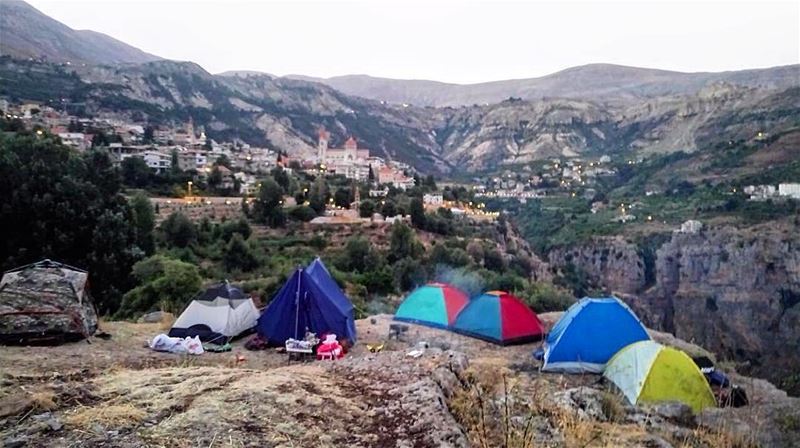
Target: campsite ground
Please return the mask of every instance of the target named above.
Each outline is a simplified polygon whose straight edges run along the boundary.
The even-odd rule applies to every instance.
[[[412,325],[402,341],[386,341],[390,316],[377,316],[358,321],[359,343],[342,361],[288,364],[285,355],[271,350],[256,352],[244,350],[242,341],[235,342],[233,352],[187,357],[153,352],[144,347],[145,340],[164,330],[164,324],[103,323],[101,328],[112,336],[109,340],[98,339],[52,347],[0,347],[0,440],[7,446],[163,446],[167,447],[232,446],[496,446],[508,441],[508,446],[704,446],[790,445],[800,437],[800,405],[763,381],[735,378],[746,386],[754,405],[739,409],[715,409],[704,412],[697,421],[672,408],[644,410],[625,405],[593,376],[540,374],[531,353],[539,344],[501,347],[440,330]],[[702,349],[659,333],[656,339],[694,352]],[[407,356],[408,350],[422,340],[431,347],[418,359]],[[387,342],[382,353],[369,353],[365,345]],[[557,316],[545,314],[543,318],[550,326]]]

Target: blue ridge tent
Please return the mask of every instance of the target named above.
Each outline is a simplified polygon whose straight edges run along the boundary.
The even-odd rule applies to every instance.
[[[256,328],[257,332],[272,344],[283,344],[289,338],[302,339],[307,329],[319,335],[323,333],[335,333],[339,339],[347,339],[355,343],[356,334],[352,304],[338,287],[321,261],[317,258],[306,270],[298,268],[275,296],[272,301],[259,318]]]
[[[584,298],[570,307],[552,329],[544,343],[543,371],[577,373],[582,372],[601,373],[609,359],[622,348],[634,342],[651,339],[646,330],[632,310],[625,304],[615,297],[606,298]]]

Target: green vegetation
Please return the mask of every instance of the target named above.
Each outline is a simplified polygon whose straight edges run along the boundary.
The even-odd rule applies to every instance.
[[[201,279],[197,267],[191,264],[161,255],[157,255],[134,264],[132,274],[138,281],[140,285],[127,292],[124,296],[119,311],[115,314],[120,317],[129,317],[141,312],[157,308],[175,313],[179,313],[201,285]]]
[[[92,274],[92,286],[99,310],[104,313],[113,312],[118,308],[122,294],[131,287],[130,274],[133,264],[145,256],[152,243],[146,229],[149,225],[141,202],[133,209],[121,194],[120,176],[105,153],[92,151],[80,156],[62,145],[54,137],[23,132],[13,136],[0,135],[0,220],[3,224],[3,237],[0,243],[0,268],[7,269],[43,258],[51,258],[90,270]]]

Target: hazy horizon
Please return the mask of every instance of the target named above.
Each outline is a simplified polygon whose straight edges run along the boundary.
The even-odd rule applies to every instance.
[[[367,0],[322,2],[303,0],[290,2],[270,0],[221,2],[97,0],[30,0],[35,8],[72,28],[96,30],[163,58],[196,62],[210,72],[256,71],[280,75],[300,75],[324,78],[355,74],[401,79],[429,80],[462,84],[539,77],[571,67],[595,63],[605,63],[686,72],[713,72],[761,68],[800,63],[800,2],[557,2],[484,2]]]

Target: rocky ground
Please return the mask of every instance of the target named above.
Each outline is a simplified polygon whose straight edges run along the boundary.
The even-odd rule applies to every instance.
[[[734,376],[735,380],[747,388],[753,405],[738,409],[711,409],[696,417],[681,405],[667,404],[646,409],[626,405],[596,376],[541,374],[531,355],[538,343],[503,348],[440,330],[411,325],[403,340],[386,342],[391,317],[381,315],[358,321],[360,342],[343,361],[288,363],[284,355],[273,351],[249,352],[237,341],[232,352],[189,357],[152,352],[142,346],[146,339],[162,331],[163,324],[104,323],[101,328],[113,336],[108,340],[98,339],[55,347],[0,347],[0,440],[6,447],[77,446],[137,447],[256,446],[292,447],[573,446],[703,446],[707,447],[798,446],[800,439],[800,403],[764,381]],[[657,332],[655,339],[696,353],[700,348]],[[406,354],[423,341],[428,347],[418,359]],[[381,353],[369,353],[365,344],[387,343]],[[543,318],[550,326],[558,314],[545,314]]]

